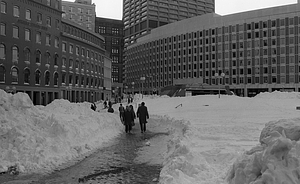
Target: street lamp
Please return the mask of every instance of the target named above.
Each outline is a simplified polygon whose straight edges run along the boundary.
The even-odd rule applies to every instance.
[[[142,95],[142,100],[143,98],[143,84],[146,78],[143,76],[139,79],[142,81],[142,93],[141,91]]]
[[[218,73],[215,73],[215,76],[218,80],[217,79],[218,83],[218,89],[219,95],[218,93],[220,99],[220,80],[221,76],[223,78],[225,75],[225,73],[221,73],[220,77]]]

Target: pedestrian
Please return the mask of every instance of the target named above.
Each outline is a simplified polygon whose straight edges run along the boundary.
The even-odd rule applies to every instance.
[[[121,121],[123,122],[123,115],[125,111],[125,109],[123,105],[121,103],[119,107],[119,111],[120,115],[119,113]]]
[[[134,118],[129,106],[126,106],[126,109],[123,116],[125,128],[125,132],[128,133],[130,133],[131,129],[131,125],[132,121]]]
[[[107,107],[107,101],[105,100],[103,104],[104,104],[104,109],[108,108]]]
[[[133,125],[134,127],[135,125],[134,120],[136,119],[136,115],[134,110],[133,105],[129,105],[131,113],[133,114],[133,120],[132,118],[131,129]]]
[[[128,97],[128,104],[130,104],[130,97]]]
[[[95,104],[96,103],[92,103],[91,105],[91,109],[95,111],[96,111],[96,107],[97,108]]]
[[[146,131],[146,127],[147,119],[149,119],[149,115],[148,113],[147,106],[146,108],[144,101],[143,103],[142,101],[141,106],[139,106],[137,112],[137,116],[139,119],[139,121],[141,129],[141,133],[144,133]]]
[[[111,107],[112,105],[112,103],[109,99],[108,104],[108,106]]]
[[[110,113],[114,113],[114,110],[111,105],[110,105],[108,109],[109,114]]]

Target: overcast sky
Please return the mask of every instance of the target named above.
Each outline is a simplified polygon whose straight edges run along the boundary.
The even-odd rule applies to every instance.
[[[279,5],[293,4],[297,3],[297,0],[215,0],[215,11],[217,14],[224,15],[240,12],[251,10],[260,9],[268,7],[281,6]],[[123,0],[92,0],[92,2],[96,4],[96,13],[97,17],[99,17],[117,19],[121,20],[122,18],[122,8]],[[73,2],[76,0],[63,0],[65,1],[69,1]]]

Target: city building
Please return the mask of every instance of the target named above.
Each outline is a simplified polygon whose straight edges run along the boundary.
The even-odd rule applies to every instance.
[[[121,20],[110,19],[104,18],[96,17],[95,27],[95,32],[99,34],[104,37],[105,40],[104,45],[105,50],[108,52],[109,56],[112,60],[111,72],[112,85],[112,89],[115,93],[113,95],[117,96],[121,96],[123,91],[123,51],[124,45],[123,36],[124,38],[123,29],[123,21]]]
[[[0,0],[0,88],[10,93],[23,92],[27,93],[35,105],[45,105],[56,99],[62,98],[70,100],[72,102],[80,102],[87,101],[91,102],[100,100],[106,97],[110,98],[111,92],[111,88],[109,83],[105,82],[104,68],[110,73],[109,66],[104,67],[105,63],[112,60],[105,55],[104,44],[104,38],[100,35],[79,26],[68,20],[62,20],[61,0]]]
[[[134,81],[134,89],[137,90],[144,88],[144,93],[149,93],[153,89],[159,91],[168,86],[173,86],[177,84],[182,84],[188,86],[185,90],[190,90],[189,93],[193,95],[202,94],[208,87],[211,92],[216,90],[220,87],[232,91],[237,95],[244,96],[253,96],[260,92],[277,90],[286,91],[299,91],[299,86],[300,18],[300,4],[295,4],[252,11],[223,16],[212,13],[179,21],[151,30],[151,33],[140,38],[134,43],[127,48],[127,57],[125,73],[126,79],[125,85],[130,87]]]
[[[26,92],[35,104],[46,104],[59,97],[59,79],[61,66],[59,65],[61,56],[60,40],[61,14],[61,1],[39,0],[25,0],[21,1],[15,0],[0,0],[0,6],[1,10],[0,15],[0,87],[8,92]]]
[[[110,78],[111,68],[112,67],[104,63],[111,62],[111,59],[106,54],[104,47],[104,38],[100,35],[83,28],[69,20],[62,20],[62,33],[61,40],[62,38],[61,74],[61,84],[60,88],[62,93],[62,98],[67,99],[72,102],[94,101],[103,100],[106,98],[111,98],[111,82],[105,82],[107,79],[106,72],[108,72]]]
[[[187,1],[179,0],[166,1],[156,0],[141,0],[139,1],[123,0],[123,14],[125,47],[130,44],[135,42],[136,39],[148,33],[151,29],[181,20],[196,16],[214,12],[215,10],[215,4],[214,0],[185,0]]]
[[[64,13],[62,14],[62,18],[65,19],[69,20],[78,24],[82,27],[91,31],[94,31],[95,29],[95,20],[96,14],[95,10],[95,6],[94,2],[92,5],[92,0],[75,0],[74,2],[64,1],[62,1],[62,10]]]

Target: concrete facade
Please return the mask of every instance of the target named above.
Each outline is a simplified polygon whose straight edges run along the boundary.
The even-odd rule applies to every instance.
[[[129,84],[134,81],[139,81],[141,76],[151,76],[144,86],[148,88],[154,88],[161,89],[166,86],[173,85],[175,79],[196,78],[203,78],[203,83],[214,86],[218,89],[219,83],[216,81],[220,80],[220,85],[224,88],[227,86],[238,95],[245,96],[253,96],[259,92],[279,90],[286,91],[299,91],[299,76],[300,8],[299,3],[296,4],[270,8],[222,16],[212,13],[183,20],[154,29],[148,34],[136,40],[136,42],[127,48],[127,63],[125,71],[127,81],[124,83]],[[215,77],[215,73],[225,73],[225,77],[220,79]]]

